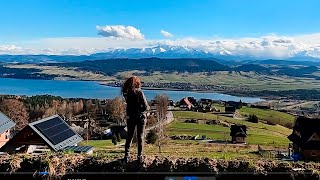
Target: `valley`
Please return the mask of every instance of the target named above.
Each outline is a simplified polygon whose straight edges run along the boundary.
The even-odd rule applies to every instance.
[[[163,89],[227,93],[233,95],[248,95],[267,98],[272,97],[280,98],[285,97],[292,99],[298,99],[319,100],[320,96],[318,92],[320,85],[320,76],[317,64],[307,62],[293,61],[283,62],[282,60],[248,61],[239,61],[238,65],[230,64],[230,61],[214,59],[209,60],[205,59],[195,59],[185,58],[173,59],[145,58],[143,59],[118,59],[96,60],[77,62],[49,63],[2,63],[2,71],[1,77],[17,78],[36,79],[69,80],[97,81],[101,84],[111,86],[117,86],[128,76],[136,75],[142,78],[144,88],[149,89]]]

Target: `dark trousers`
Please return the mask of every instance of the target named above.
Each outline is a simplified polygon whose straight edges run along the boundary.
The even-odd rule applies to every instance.
[[[136,155],[140,156],[142,155],[144,143],[144,131],[146,123],[145,122],[145,118],[143,117],[139,117],[135,118],[129,118],[127,121],[127,136],[125,146],[125,157],[128,157],[130,150],[130,146],[131,146],[134,134],[135,128],[137,128],[137,140],[138,154]]]

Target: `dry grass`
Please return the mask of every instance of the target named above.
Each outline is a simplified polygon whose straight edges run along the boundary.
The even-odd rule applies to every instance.
[[[16,165],[14,165],[17,169],[12,169],[12,172],[35,172],[35,176],[37,176],[36,172],[48,170],[49,174],[46,178],[49,179],[63,179],[67,173],[78,172],[148,172],[209,172],[215,174],[222,172],[252,172],[255,174],[267,174],[270,172],[293,172],[293,168],[305,168],[300,173],[308,172],[310,173],[302,174],[306,177],[314,179],[319,179],[320,163],[300,163],[302,162],[293,163],[274,160],[254,159],[256,160],[240,159],[228,160],[204,157],[200,158],[195,157],[185,158],[171,155],[167,156],[158,156],[154,155],[146,157],[142,165],[138,166],[135,161],[130,160],[128,164],[124,165],[117,159],[111,159],[78,154],[66,154],[56,153],[48,155],[28,157],[27,159],[22,155],[13,155],[0,158],[0,169],[3,171],[11,161],[12,159],[16,159]],[[6,175],[5,179],[12,176]],[[288,178],[293,174],[287,174]]]

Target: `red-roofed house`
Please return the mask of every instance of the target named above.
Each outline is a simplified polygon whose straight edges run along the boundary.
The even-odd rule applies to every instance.
[[[181,101],[180,99],[179,106],[182,111],[183,110],[191,110],[193,106],[191,102],[189,101],[187,97],[183,98]]]

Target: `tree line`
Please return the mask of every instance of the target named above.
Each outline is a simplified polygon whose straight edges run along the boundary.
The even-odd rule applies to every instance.
[[[117,98],[104,101],[104,103],[98,99],[69,98],[62,98],[58,96],[45,95],[29,96],[0,96],[0,111],[16,122],[16,126],[14,128],[15,131],[19,131],[29,123],[37,120],[51,116],[57,114],[64,119],[71,119],[76,116],[83,114],[87,114],[89,119],[96,119],[100,109],[106,111],[107,120],[112,121],[124,121],[125,115],[123,114],[125,110],[123,101],[118,96]]]

